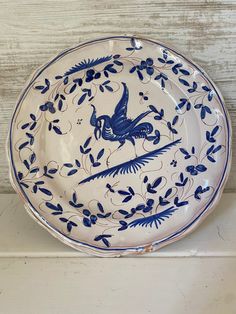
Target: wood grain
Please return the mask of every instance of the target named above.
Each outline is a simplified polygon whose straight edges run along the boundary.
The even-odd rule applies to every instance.
[[[235,56],[236,46],[236,1],[177,1],[122,0],[118,1],[92,0],[88,1],[84,0],[52,1],[43,0],[39,1],[13,1],[0,1],[0,127],[0,192],[12,192],[8,178],[8,172],[5,154],[5,141],[11,114],[17,98],[26,80],[34,69],[62,50],[88,39],[115,34],[139,34],[166,42],[176,47],[203,67],[217,84],[223,94],[232,119],[234,134],[236,129],[236,91],[235,86],[236,60]],[[226,191],[236,191],[236,156],[234,152],[231,175],[226,187]],[[232,147],[236,147],[236,142],[234,138]]]

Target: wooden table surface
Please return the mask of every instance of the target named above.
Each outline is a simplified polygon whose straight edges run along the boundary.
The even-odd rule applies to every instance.
[[[121,313],[144,314],[148,313],[181,314],[236,314],[236,308],[236,185],[236,156],[234,152],[231,174],[225,191],[234,193],[225,194],[217,208],[193,234],[153,254],[135,258],[107,259],[92,258],[77,252],[57,241],[28,217],[18,197],[14,194],[9,182],[7,162],[5,154],[5,144],[10,117],[18,96],[27,79],[34,69],[46,62],[61,50],[75,45],[82,41],[111,35],[134,34],[145,36],[169,43],[202,66],[215,82],[224,96],[232,121],[234,134],[236,126],[236,0],[215,1],[209,0],[190,1],[164,0],[122,0],[116,1],[96,0],[0,0],[0,172],[0,313],[7,314],[95,314]],[[233,138],[233,148],[236,148],[236,139]]]

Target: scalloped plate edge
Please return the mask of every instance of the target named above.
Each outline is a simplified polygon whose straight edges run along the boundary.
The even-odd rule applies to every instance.
[[[14,107],[10,122],[10,125],[6,142],[6,147],[7,159],[9,167],[9,177],[12,187],[22,200],[27,213],[41,226],[63,243],[77,250],[100,257],[118,257],[126,255],[142,254],[155,251],[186,236],[195,230],[202,222],[215,208],[219,202],[229,175],[232,161],[232,127],[230,117],[222,95],[218,88],[207,73],[197,64],[189,58],[184,55],[177,49],[167,42],[167,44],[145,36],[137,35],[129,35],[117,35],[98,38],[87,41],[84,41],[75,46],[65,49],[50,59],[50,60],[39,67],[30,75],[21,92]],[[96,41],[109,39],[129,37],[134,37],[141,40],[146,40],[161,45],[165,46],[173,51],[194,65],[199,70],[216,90],[222,103],[228,125],[228,140],[229,146],[228,159],[223,176],[219,185],[218,189],[210,203],[209,207],[201,212],[193,221],[173,234],[167,237],[139,247],[129,248],[111,248],[107,249],[103,248],[95,247],[85,243],[80,243],[73,240],[59,232],[49,225],[47,221],[40,216],[25,198],[22,192],[16,184],[12,171],[12,161],[10,151],[10,138],[13,119],[19,102],[30,82],[38,73],[42,69],[46,67],[52,60],[56,59],[64,53],[86,44]]]

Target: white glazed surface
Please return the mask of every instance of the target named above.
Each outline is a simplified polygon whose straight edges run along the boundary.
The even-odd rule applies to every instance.
[[[64,52],[34,74],[19,101],[13,116],[9,138],[9,155],[12,167],[12,184],[24,199],[25,205],[34,218],[61,240],[77,249],[103,256],[111,256],[153,250],[173,241],[192,230],[214,206],[220,195],[230,167],[230,127],[226,110],[221,96],[213,84],[201,69],[175,51],[151,40],[121,36],[102,39],[83,44]],[[91,80],[88,74],[91,69],[101,74]],[[98,119],[105,115],[107,119]]]

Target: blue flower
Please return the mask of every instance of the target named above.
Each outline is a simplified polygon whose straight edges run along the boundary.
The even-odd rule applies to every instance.
[[[46,102],[46,103],[40,106],[39,109],[42,111],[47,111],[47,110],[51,113],[55,113],[56,109],[55,111],[54,104],[51,102]]]
[[[141,71],[145,70],[147,74],[151,76],[154,72],[153,63],[153,59],[151,58],[147,58],[146,60],[142,60],[139,65],[135,66],[132,67],[129,72],[132,73],[134,73],[136,71],[140,80],[142,81],[144,78],[144,77]]]
[[[93,226],[92,225],[92,224],[96,224],[97,220],[97,216],[92,214],[91,213],[88,209],[84,209],[83,211],[84,219],[83,217],[83,222],[84,226],[89,227]]]
[[[92,69],[90,69],[86,71],[86,78],[85,80],[86,82],[90,82],[94,79],[99,79],[101,77],[101,73],[100,72],[96,72]]]
[[[140,65],[137,66],[138,71],[139,70],[143,70],[145,69],[147,74],[150,75],[152,75],[154,73],[153,64],[153,59],[149,58],[145,59],[147,60],[142,60],[140,64]]]
[[[204,172],[208,169],[202,164],[200,164],[196,166],[192,165],[186,167],[186,171],[190,173],[190,174],[194,176],[198,174],[199,172],[202,173],[200,172]]]

